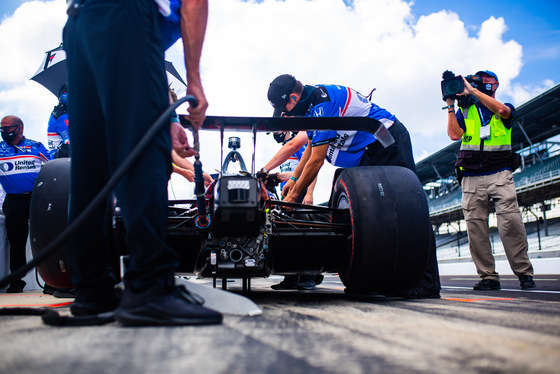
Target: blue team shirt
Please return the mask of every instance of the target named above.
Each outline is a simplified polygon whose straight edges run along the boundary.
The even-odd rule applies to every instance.
[[[348,87],[332,85],[327,85],[316,88],[325,91],[320,94],[326,100],[314,106],[308,111],[307,116],[318,117],[369,117],[380,121],[385,127],[390,128],[396,119],[394,115],[370,101],[363,95]],[[366,146],[376,141],[375,136],[367,132],[359,131],[342,131],[318,131],[308,132],[308,136],[314,146],[330,144],[325,159],[334,166],[345,167],[359,166]]]
[[[18,194],[30,192],[32,191],[37,176],[41,168],[42,164],[52,159],[52,155],[41,143],[25,138],[15,146],[10,145],[4,141],[0,142],[0,183],[7,194]]]
[[[66,113],[61,115],[56,120],[52,114],[50,117],[48,123],[47,133],[48,139],[48,146],[50,150],[57,149],[61,143],[68,144],[70,143],[68,127],[68,114]]]
[[[160,24],[164,47],[166,50],[172,45],[181,37],[180,22],[180,12],[182,1],[180,0],[154,0],[158,7],[160,15]]]

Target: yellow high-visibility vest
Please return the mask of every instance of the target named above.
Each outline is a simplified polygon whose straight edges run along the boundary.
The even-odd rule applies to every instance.
[[[498,114],[493,115],[488,125],[490,128],[490,137],[483,140],[480,138],[482,123],[482,116],[477,105],[472,105],[466,109],[460,108],[461,112],[463,116],[466,128],[462,138],[461,150],[466,151],[484,151],[488,152],[495,151],[511,151],[511,128],[507,129]]]

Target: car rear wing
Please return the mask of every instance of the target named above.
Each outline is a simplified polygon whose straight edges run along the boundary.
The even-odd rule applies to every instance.
[[[385,148],[394,143],[394,139],[385,126],[380,122],[374,119],[366,117],[231,117],[207,116],[201,130],[218,130],[222,132],[226,130],[245,132],[254,132],[299,131],[332,130],[351,130],[364,131],[373,134],[376,138]],[[191,127],[190,123],[184,116],[180,116],[181,125],[186,128]]]

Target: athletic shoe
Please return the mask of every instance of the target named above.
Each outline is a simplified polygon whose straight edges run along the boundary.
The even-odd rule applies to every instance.
[[[114,311],[117,309],[120,303],[122,296],[120,289],[116,288],[110,288],[105,291],[94,294],[83,293],[78,290],[74,301],[70,308],[71,314],[75,316],[91,316]]]
[[[536,285],[534,281],[532,276],[524,275],[522,275],[518,277],[520,282],[520,285],[522,289],[527,289],[536,288]]]
[[[299,283],[297,275],[287,275],[282,282],[272,285],[271,288],[275,290],[294,290],[298,288],[298,283]]]
[[[49,286],[51,285],[45,284],[43,290],[43,294],[53,295],[56,289],[56,288]]]
[[[182,286],[172,286],[164,287],[156,285],[151,288],[140,292],[135,292],[128,288],[125,289],[120,307],[116,311],[115,317],[123,326],[168,326],[195,325],[218,324],[222,322],[222,314],[202,306],[203,301],[197,295],[193,295]]]
[[[501,289],[500,282],[495,280],[488,279],[484,279],[477,283],[473,288],[475,290],[487,291],[492,290],[499,290]]]
[[[305,280],[298,282],[297,287],[298,290],[314,290],[317,288],[314,280],[312,279],[308,279],[306,280]]]
[[[26,284],[26,282],[22,280],[17,280],[10,284],[11,285],[7,288],[6,293],[22,293]]]
[[[67,288],[56,288],[53,294],[52,293],[53,297],[60,298],[75,298],[76,294],[76,289],[74,288],[71,289]]]
[[[400,292],[400,296],[404,297],[408,299],[436,299],[441,297],[439,290],[434,289],[430,289],[420,285]]]

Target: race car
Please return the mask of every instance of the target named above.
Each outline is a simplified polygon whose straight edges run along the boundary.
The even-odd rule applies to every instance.
[[[323,206],[288,203],[270,197],[262,180],[256,173],[254,155],[251,172],[231,174],[222,171],[213,184],[203,191],[199,186],[196,200],[170,200],[167,230],[167,242],[179,254],[181,261],[179,272],[205,277],[221,280],[224,287],[228,278],[243,279],[244,290],[250,290],[250,278],[294,274],[338,273],[345,286],[354,292],[389,294],[411,287],[422,277],[428,260],[431,227],[426,196],[416,175],[407,168],[395,166],[372,166],[336,169],[329,202]],[[45,164],[37,179],[31,202],[30,233],[33,253],[37,257],[67,226],[70,168],[70,159],[57,159]],[[200,130],[219,130],[221,134],[221,153],[223,158],[224,131],[252,131],[256,148],[256,132],[351,129],[372,132],[385,147],[393,142],[391,135],[381,123],[370,118],[283,118],[209,117]],[[53,287],[66,288],[72,287],[69,271],[66,265],[65,244],[37,268],[43,280]],[[108,198],[107,230],[111,238],[114,267],[119,267],[121,257],[128,255],[124,234],[125,229],[119,214],[118,202]],[[187,128],[190,124],[182,117],[181,123]]]

